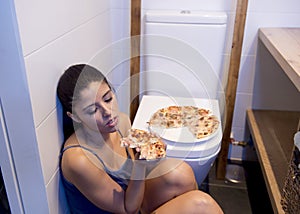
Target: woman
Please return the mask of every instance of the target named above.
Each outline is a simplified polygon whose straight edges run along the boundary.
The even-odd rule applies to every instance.
[[[67,198],[70,206],[70,210],[74,213],[179,213],[223,213],[216,202],[208,195],[196,189],[196,183],[192,169],[186,163],[176,160],[166,159],[157,164],[136,159],[132,150],[120,146],[120,140],[130,128],[129,118],[118,110],[117,101],[111,86],[103,75],[93,67],[83,64],[70,66],[61,77],[58,84],[57,92],[66,114],[74,121],[75,132],[67,139],[63,146],[61,156],[61,172]]]

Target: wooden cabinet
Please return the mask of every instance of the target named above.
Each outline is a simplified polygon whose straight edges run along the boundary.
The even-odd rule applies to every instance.
[[[247,120],[257,153],[267,187],[274,213],[284,213],[280,203],[281,199],[282,191],[290,160],[294,147],[293,138],[299,125],[300,111],[293,111],[263,110],[249,109],[247,112]],[[300,99],[300,28],[264,28],[259,30],[259,38],[289,78],[291,82],[298,90]]]

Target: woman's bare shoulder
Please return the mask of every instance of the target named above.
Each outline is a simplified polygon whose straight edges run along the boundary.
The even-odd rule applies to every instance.
[[[85,173],[87,168],[93,168],[95,167],[100,168],[104,168],[91,152],[86,150],[81,147],[76,134],[72,134],[66,142],[64,146],[65,151],[64,152],[62,159],[62,167],[63,171],[68,171],[73,174],[79,173]],[[94,164],[97,163],[97,166]]]
[[[78,146],[80,144],[75,144],[71,143],[64,146],[65,150],[62,159],[63,169],[71,170],[73,171],[77,171],[81,169],[79,168],[84,168],[86,164],[90,163],[87,161],[89,161],[85,153],[82,148]]]
[[[92,178],[96,176],[100,176],[100,177],[104,176],[105,172],[105,171],[102,164],[98,161],[97,160],[93,154],[89,154],[89,152],[79,147],[74,147],[67,149],[64,153],[62,160],[62,170],[65,178],[70,182],[74,184],[77,183],[78,185],[78,178],[79,178],[83,179],[82,182],[84,182],[83,178],[87,179],[87,180]]]

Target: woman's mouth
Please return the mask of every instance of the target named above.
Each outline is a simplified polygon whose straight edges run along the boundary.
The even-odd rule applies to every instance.
[[[108,127],[115,127],[118,123],[118,119],[119,118],[115,117],[111,119],[106,123],[107,128]]]

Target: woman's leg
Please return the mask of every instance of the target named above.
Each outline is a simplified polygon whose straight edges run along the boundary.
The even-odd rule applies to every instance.
[[[145,213],[149,213],[156,209],[163,204],[178,196],[190,191],[197,189],[197,186],[193,171],[191,167],[188,164],[181,160],[180,161],[176,160],[168,160],[161,164],[151,172],[150,177],[153,178],[147,180],[146,183],[145,194],[142,209]]]
[[[213,198],[207,194],[198,190],[194,190],[189,192],[188,192],[181,195],[171,200],[164,204],[151,213],[154,214],[170,214],[168,213],[177,214],[183,214],[181,213],[188,214],[223,214],[223,211]]]

